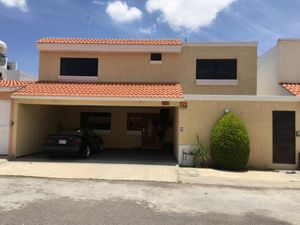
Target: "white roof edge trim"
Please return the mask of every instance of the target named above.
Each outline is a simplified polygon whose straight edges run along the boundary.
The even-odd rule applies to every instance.
[[[91,52],[148,52],[175,53],[180,53],[181,51],[182,45],[112,45],[90,44],[67,44],[45,43],[37,43],[37,47],[39,51],[67,51],[80,52],[84,51]]]
[[[10,92],[14,90],[12,87],[0,87],[0,92]]]
[[[256,47],[258,46],[258,42],[193,42],[184,42],[183,41],[182,46],[214,46],[232,46],[251,46]]]
[[[10,98],[15,99],[34,100],[77,100],[96,101],[128,101],[137,102],[144,101],[153,102],[162,101],[179,102],[184,100],[184,98],[136,98],[108,97],[75,97],[69,96],[71,97],[65,96],[13,96]]]
[[[199,95],[185,94],[184,96],[184,100],[191,101],[203,100],[214,101],[220,100],[223,101],[279,101],[296,102],[300,102],[300,97],[292,96],[265,96],[245,95]]]
[[[16,91],[20,89],[24,88],[24,86],[18,86],[14,87],[0,87],[0,92],[11,92]]]

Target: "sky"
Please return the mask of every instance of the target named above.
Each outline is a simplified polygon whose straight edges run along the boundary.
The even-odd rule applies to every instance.
[[[37,77],[38,71],[38,53],[35,42],[42,37],[71,37],[94,38],[117,38],[140,39],[171,39],[178,38],[192,42],[216,42],[255,41],[259,42],[258,55],[261,55],[274,46],[279,38],[300,38],[300,0],[0,0],[0,39],[8,45],[7,55],[10,61],[17,61],[20,69]]]

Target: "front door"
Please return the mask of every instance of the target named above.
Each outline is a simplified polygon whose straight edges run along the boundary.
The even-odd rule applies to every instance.
[[[153,115],[142,116],[142,147],[157,147],[158,143],[158,138],[156,128],[157,128],[156,123],[157,116],[153,114]]]
[[[273,114],[273,163],[286,164],[295,164],[295,112],[291,111],[274,111]]]

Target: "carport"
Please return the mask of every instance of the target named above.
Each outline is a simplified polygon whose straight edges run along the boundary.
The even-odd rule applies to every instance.
[[[11,129],[12,137],[9,155],[10,158],[22,157],[42,152],[46,136],[62,129],[77,128],[84,126],[88,123],[95,132],[103,138],[105,151],[102,158],[98,156],[93,159],[103,162],[106,157],[107,162],[120,161],[129,162],[131,154],[132,159],[138,159],[142,162],[148,158],[153,160],[153,156],[159,155],[164,159],[177,158],[178,120],[178,108],[181,97],[178,93],[178,88],[177,84],[172,84],[160,85],[160,88],[167,86],[168,90],[174,88],[177,97],[164,96],[160,98],[155,97],[141,98],[100,97],[94,96],[90,97],[82,96],[57,96],[57,89],[55,93],[47,92],[47,96],[41,94],[41,86],[47,90],[44,86],[54,86],[63,84],[63,89],[59,88],[65,92],[69,88],[77,85],[77,94],[79,89],[83,85],[87,87],[86,91],[91,92],[91,87],[99,85],[100,87],[102,83],[96,83],[58,82],[39,82],[25,88],[18,92],[13,96],[14,113],[13,118],[13,125]],[[151,95],[151,89],[148,84],[147,96]],[[38,95],[32,95],[34,90],[38,90]],[[25,95],[25,93],[30,93],[30,95]],[[157,96],[157,90],[154,91]]]

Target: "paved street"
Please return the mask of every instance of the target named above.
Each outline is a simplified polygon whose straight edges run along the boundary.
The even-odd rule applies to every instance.
[[[122,224],[126,225],[139,224],[162,224],[166,225],[187,224],[226,224],[230,225],[239,224],[247,225],[260,224],[300,224],[300,195],[298,189],[271,189],[262,188],[256,189],[201,185],[151,182],[114,182],[91,180],[67,180],[32,178],[8,178],[0,177],[0,224],[47,224],[103,224],[107,225]]]

